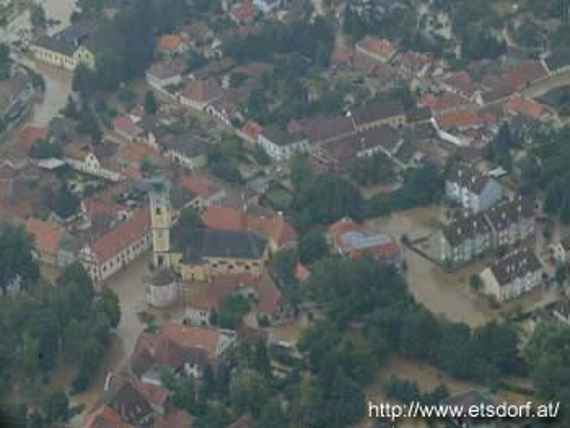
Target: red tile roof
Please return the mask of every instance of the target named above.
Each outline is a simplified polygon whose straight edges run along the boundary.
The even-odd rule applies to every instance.
[[[283,302],[283,297],[280,291],[276,286],[272,280],[266,274],[265,280],[261,282],[258,288],[258,299],[257,308],[260,312],[273,315],[279,310]]]
[[[395,47],[389,40],[385,39],[381,39],[371,36],[367,36],[357,44],[358,47],[372,54],[380,56],[385,59],[389,59],[396,51]]]
[[[124,132],[131,135],[136,136],[142,134],[143,130],[135,124],[133,120],[128,116],[117,116],[113,121],[113,128],[118,131]]]
[[[456,73],[455,73],[443,80],[444,84],[461,92],[468,96],[472,96],[475,92],[477,88],[470,75],[465,71],[461,71]]]
[[[528,84],[545,77],[548,75],[541,61],[525,61],[513,67],[502,75],[503,80],[509,83],[514,89],[519,90],[525,88]]]
[[[239,209],[224,207],[211,206],[207,208],[202,217],[204,224],[208,227],[214,229],[237,231],[246,230],[248,221],[246,213]]]
[[[157,45],[158,49],[165,51],[170,51],[178,49],[182,43],[182,39],[179,35],[173,34],[164,35],[159,38]]]
[[[246,286],[250,285],[254,286],[258,284],[260,279],[250,274],[235,274],[233,275],[220,275],[215,277],[204,287],[198,290],[192,297],[190,306],[194,308],[208,310],[219,310],[225,298],[231,295],[242,286]]]
[[[248,23],[252,22],[255,18],[256,10],[251,0],[243,0],[242,2],[237,4],[233,6],[230,13],[235,21],[239,23]]]
[[[436,118],[437,123],[442,129],[461,128],[466,128],[482,126],[490,122],[492,123],[494,119],[490,116],[482,115],[472,111],[453,111],[441,115]]]
[[[204,80],[200,80],[192,80],[185,88],[182,93],[183,97],[196,102],[202,103],[206,103],[222,97],[223,93],[223,89],[212,79]]]
[[[257,137],[263,132],[263,128],[261,125],[254,121],[249,121],[242,127],[241,132],[250,138],[254,141],[257,141]]]
[[[106,404],[95,411],[89,414],[85,417],[84,422],[83,428],[133,428],[132,425],[123,422],[119,414],[113,409]]]
[[[170,408],[165,415],[158,415],[155,420],[154,428],[193,428],[193,418],[189,414],[182,410],[174,408]]]
[[[46,139],[48,135],[48,129],[44,127],[39,127],[27,126],[18,133],[17,138],[17,147],[20,152],[28,155],[34,142],[41,139]]]
[[[100,264],[104,263],[117,255],[123,250],[135,242],[143,238],[150,230],[150,214],[148,208],[143,207],[136,210],[130,218],[117,226],[97,240],[93,244],[92,248]]]
[[[218,344],[221,335],[216,329],[204,327],[189,326],[173,323],[168,323],[161,328],[159,334],[161,336],[165,339],[183,348],[199,348],[205,350],[209,358],[212,360],[216,357]]]
[[[277,214],[270,217],[249,215],[242,210],[237,208],[212,206],[207,208],[203,216],[203,221],[208,228],[216,229],[237,231],[252,230],[269,238],[279,247],[292,243],[297,239],[297,233],[281,214]]]
[[[512,114],[522,114],[530,118],[539,120],[547,114],[547,108],[533,99],[525,98],[519,95],[513,95],[505,105],[505,110]]]
[[[40,253],[56,255],[59,249],[59,245],[64,233],[64,229],[57,224],[43,221],[35,218],[30,218],[26,223],[26,230],[34,237],[36,250],[37,249]]]
[[[434,112],[443,112],[449,110],[467,106],[471,103],[465,98],[457,94],[450,92],[444,92],[438,95],[429,94],[425,96],[420,100],[419,105],[422,106],[428,107]]]
[[[202,175],[189,175],[184,177],[181,183],[181,186],[194,194],[203,198],[207,198],[211,197],[223,189],[206,176]]]

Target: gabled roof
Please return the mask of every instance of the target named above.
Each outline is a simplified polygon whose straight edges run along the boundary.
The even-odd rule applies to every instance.
[[[250,232],[223,230],[218,230],[205,228],[199,229],[195,232],[191,241],[183,243],[184,249],[184,262],[189,263],[201,262],[205,258],[222,258],[251,259],[255,260],[260,259],[263,255],[267,246],[267,240],[254,233]]]
[[[47,253],[55,255],[58,253],[60,246],[60,241],[62,240],[65,230],[57,224],[43,221],[35,218],[30,218],[26,223],[26,230],[34,237],[36,249],[42,253]]]
[[[475,194],[480,194],[486,186],[488,182],[492,180],[490,177],[482,174],[470,165],[457,163],[451,167],[446,179],[448,182],[457,183],[462,187],[466,188],[471,192]]]
[[[541,270],[542,266],[535,254],[530,248],[525,248],[521,249],[518,249],[497,261],[491,266],[491,270],[497,282],[501,287],[509,284],[517,278],[522,278],[529,274],[531,274]]]
[[[122,421],[120,415],[114,409],[107,405],[103,405],[95,411],[87,415],[84,420],[84,428],[133,428],[133,426]]]
[[[184,177],[182,181],[181,186],[196,195],[206,199],[211,197],[223,191],[223,188],[218,185],[208,177],[204,175],[190,175]]]
[[[516,114],[521,114],[528,117],[532,119],[539,120],[544,117],[547,112],[546,108],[543,105],[532,99],[523,97],[519,95],[513,95],[506,104],[505,108],[509,113]]]
[[[126,133],[134,137],[141,135],[143,133],[143,129],[136,125],[134,121],[128,116],[117,116],[113,121],[113,128],[118,131]]]
[[[159,37],[157,45],[158,49],[164,51],[172,51],[177,49],[181,46],[183,42],[181,36],[176,34],[169,34]]]
[[[355,122],[356,126],[360,126],[375,122],[392,118],[398,116],[404,115],[405,111],[403,105],[400,103],[395,101],[393,102],[374,102],[351,112],[351,115]]]
[[[394,45],[389,40],[385,39],[381,39],[374,37],[370,36],[366,36],[364,39],[357,43],[357,47],[370,53],[374,55],[378,55],[386,60],[390,59],[396,52]]]
[[[147,206],[136,210],[130,218],[102,236],[93,243],[92,249],[101,265],[119,254],[123,250],[144,237],[150,231],[150,214]]]
[[[201,103],[208,103],[223,96],[223,90],[213,79],[203,80],[196,79],[191,81],[185,88],[182,93],[182,96],[190,100]]]

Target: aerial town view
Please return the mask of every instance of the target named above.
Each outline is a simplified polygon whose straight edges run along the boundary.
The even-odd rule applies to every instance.
[[[0,428],[570,428],[570,0],[0,0]]]

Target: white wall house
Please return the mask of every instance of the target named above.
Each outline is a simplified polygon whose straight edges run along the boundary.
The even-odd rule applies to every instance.
[[[279,162],[289,160],[295,152],[308,152],[310,145],[310,141],[304,134],[290,134],[284,131],[274,127],[266,128],[262,133],[258,135],[258,139],[257,143],[261,146],[272,159]]]
[[[92,175],[108,180],[115,182],[121,181],[122,177],[119,173],[103,168],[100,163],[96,156],[92,153],[88,153],[83,160],[76,159],[70,158],[65,158],[64,161],[72,168],[78,171],[83,173]]]

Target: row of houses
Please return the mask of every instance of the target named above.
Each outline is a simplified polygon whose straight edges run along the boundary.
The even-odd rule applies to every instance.
[[[531,199],[518,196],[511,200],[505,199],[489,209],[472,214],[462,215],[443,226],[440,237],[441,261],[450,266],[462,265],[487,254],[492,251],[498,251],[512,247],[534,238],[535,232],[535,202]]]

